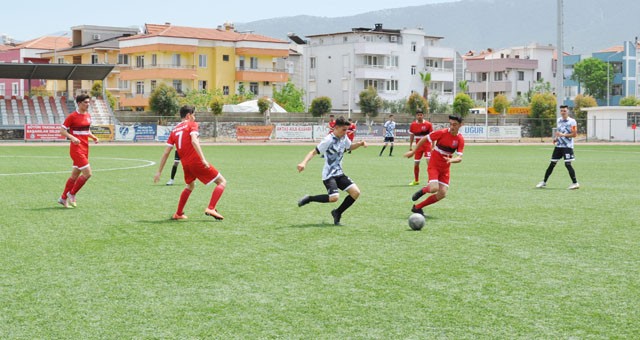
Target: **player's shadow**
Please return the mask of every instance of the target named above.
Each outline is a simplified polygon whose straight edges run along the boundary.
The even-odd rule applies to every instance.
[[[338,227],[342,227],[345,225],[335,225],[332,223],[326,222],[322,222],[324,223],[317,223],[297,224],[292,224],[288,226],[284,226],[281,228],[296,228],[300,229],[307,228],[327,228]]]
[[[62,212],[67,211],[71,211],[75,209],[73,208],[65,208],[60,205],[56,205],[58,206],[51,206],[32,208],[24,208],[24,210],[35,211],[53,211],[58,210]]]

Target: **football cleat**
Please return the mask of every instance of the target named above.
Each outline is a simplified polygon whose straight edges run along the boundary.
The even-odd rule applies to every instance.
[[[60,198],[56,201],[65,208],[69,208],[69,206],[66,199]]]
[[[309,203],[310,203],[310,196],[308,195],[306,195],[300,199],[297,204],[298,204],[298,207],[301,207]]]
[[[413,213],[417,213],[423,215],[424,217],[424,212],[422,208],[417,208],[414,204],[411,209],[411,210]]]
[[[168,186],[170,186],[174,184],[174,180],[172,179],[171,179],[165,184]]]
[[[419,199],[424,195],[423,190],[424,189],[420,189],[412,195],[412,199],[413,201],[417,201]]]
[[[546,182],[542,181],[543,182],[539,182],[536,186],[536,188],[546,188]]]
[[[331,211],[331,215],[332,215],[334,221],[334,225],[340,225],[341,214],[337,212],[337,209],[335,209]]]
[[[77,206],[76,201],[75,195],[68,193],[67,196],[68,205],[75,208]]]
[[[179,215],[176,213],[174,213],[173,217],[172,215],[172,220],[185,220],[189,218],[186,215],[182,214],[183,215]]]
[[[419,181],[413,181],[408,184],[410,186],[415,186],[420,184]]]
[[[217,220],[223,220],[224,218],[222,215],[217,212],[217,210],[213,209],[206,209],[205,211],[205,215],[208,216],[214,217]]]
[[[580,187],[579,183],[573,183],[566,189],[571,190],[579,189]]]

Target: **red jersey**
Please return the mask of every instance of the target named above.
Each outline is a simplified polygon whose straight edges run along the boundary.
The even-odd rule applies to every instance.
[[[192,143],[192,137],[197,137],[199,134],[197,122],[183,121],[177,125],[171,132],[167,142],[167,146],[176,146],[177,151],[183,166],[202,163],[201,159]]]
[[[66,118],[62,125],[63,128],[69,131],[69,133],[80,140],[80,143],[76,145],[72,143],[70,145],[70,153],[88,153],[89,145],[88,141],[90,133],[91,117],[89,113],[80,114],[78,111],[74,111]]]
[[[333,132],[335,128],[336,122],[337,121],[333,120],[328,123],[329,131],[329,133],[332,133]]]
[[[414,135],[416,143],[422,138],[426,136],[432,132],[433,131],[433,127],[431,123],[425,120],[423,120],[422,124],[417,121],[413,121],[410,126],[409,130],[410,134]]]
[[[427,137],[429,142],[436,142],[435,146],[432,153],[431,162],[435,162],[434,165],[439,165],[448,166],[451,164],[446,162],[445,157],[449,157],[455,152],[462,156],[464,145],[464,137],[459,133],[454,136],[449,132],[449,128],[445,128],[431,133]]]
[[[346,134],[348,138],[352,141],[354,140],[355,136],[355,134],[357,127],[355,123],[352,123],[348,128],[348,129]]]

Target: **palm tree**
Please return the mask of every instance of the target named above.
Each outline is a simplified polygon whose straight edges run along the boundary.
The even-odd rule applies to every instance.
[[[424,72],[426,73],[419,72],[420,77],[422,82],[424,86],[423,91],[423,96],[425,100],[428,100],[429,87],[431,82],[431,73],[429,72]]]
[[[462,80],[458,82],[458,87],[461,93],[467,93],[469,88],[468,81],[466,80]]]

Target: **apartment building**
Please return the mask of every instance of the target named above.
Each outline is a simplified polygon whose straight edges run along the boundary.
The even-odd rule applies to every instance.
[[[130,91],[120,99],[120,107],[138,110],[148,110],[148,96],[161,82],[175,88],[179,94],[194,90],[222,91],[223,95],[234,95],[240,87],[259,96],[272,96],[273,86],[287,82],[289,75],[286,69],[278,68],[278,59],[289,57],[289,44],[285,41],[250,33],[236,32],[232,24],[226,24],[217,28],[200,28],[177,26],[167,23],[162,25],[146,24],[144,33],[131,37],[120,39],[120,54],[118,62],[121,67],[120,81],[130,86]]]
[[[334,110],[346,110],[360,111],[357,102],[359,93],[370,86],[376,88],[380,97],[386,100],[398,100],[407,98],[413,91],[422,94],[424,86],[418,73],[423,72],[431,73],[430,93],[438,92],[440,101],[452,102],[455,89],[455,65],[456,53],[452,48],[440,47],[440,41],[444,38],[426,35],[422,28],[400,29],[388,29],[377,23],[374,28],[354,28],[350,31],[309,35],[304,47],[305,61],[305,89],[307,103],[319,96],[331,97]]]
[[[565,57],[565,78],[564,83],[566,96],[564,102],[566,105],[573,106],[573,101],[576,95],[585,93],[582,87],[578,82],[570,79],[573,72],[574,65],[582,60],[589,58],[596,58],[611,65],[613,78],[609,85],[609,89],[605,97],[596,99],[599,106],[617,106],[622,98],[629,96],[638,96],[640,93],[638,82],[640,67],[638,60],[638,53],[640,52],[636,43],[631,41],[625,41],[623,45],[615,46],[596,52],[580,55],[571,55]]]
[[[490,49],[477,53],[471,51],[463,56],[465,63],[465,78],[468,82],[470,97],[475,100],[492,102],[497,95],[504,94],[510,101],[530,91],[534,84],[541,81],[550,83],[554,89],[557,73],[557,60],[554,46],[548,45],[531,44],[526,46],[514,47],[497,50]]]

